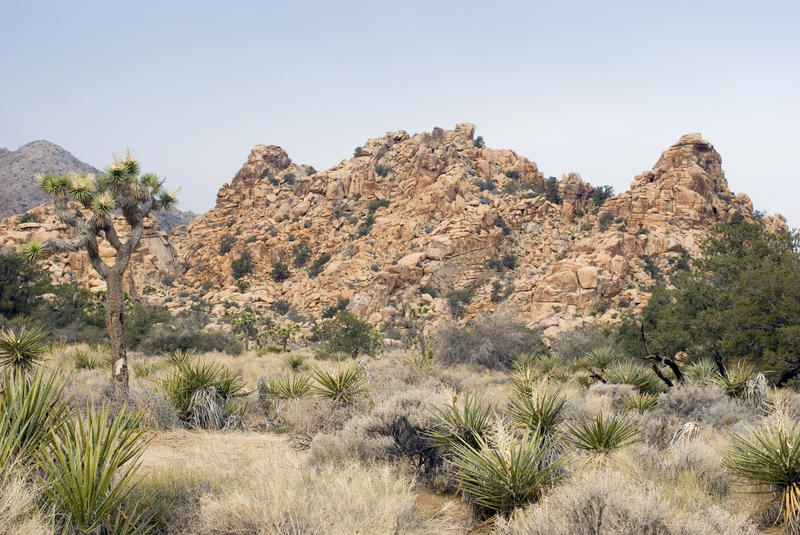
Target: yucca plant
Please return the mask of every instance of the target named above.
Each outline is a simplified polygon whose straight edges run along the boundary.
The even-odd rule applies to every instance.
[[[539,500],[545,490],[563,476],[564,456],[553,455],[553,439],[526,430],[518,441],[512,438],[501,429],[497,429],[491,441],[482,436],[476,437],[476,447],[462,442],[454,443],[452,461],[457,470],[457,477],[461,491],[471,497],[475,505],[488,509],[494,514],[508,515],[517,508]]]
[[[76,370],[86,369],[89,370],[102,368],[105,364],[103,356],[90,349],[76,348],[72,353],[72,359]]]
[[[609,367],[607,375],[608,382],[614,384],[627,384],[632,386],[641,393],[645,393],[656,394],[662,391],[663,387],[661,382],[653,371],[637,363],[625,362],[618,362]]]
[[[533,362],[533,369],[539,380],[555,380],[562,381],[569,378],[569,374],[567,370],[560,360],[555,355],[544,355],[546,356],[541,356]]]
[[[715,363],[709,359],[700,359],[693,362],[686,367],[684,375],[689,381],[704,384],[712,383],[714,378],[718,375],[718,369]]]
[[[213,363],[197,363],[187,359],[179,365],[160,383],[168,400],[175,407],[181,420],[191,427],[210,429],[219,429],[243,424],[249,411],[249,405],[241,400],[250,394],[245,390],[246,384],[240,371],[234,371],[224,365]]]
[[[265,396],[275,399],[296,399],[301,398],[307,394],[311,388],[311,378],[306,374],[297,374],[284,379],[276,379],[272,378],[266,381],[260,382],[261,390]]]
[[[431,407],[430,411],[434,419],[434,425],[428,430],[427,435],[435,445],[443,449],[445,454],[451,453],[455,444],[464,444],[474,448],[479,446],[479,439],[488,437],[493,428],[492,407],[485,403],[482,396],[467,393],[462,404],[456,399],[443,407]]]
[[[0,367],[10,370],[18,370],[28,373],[40,364],[46,345],[45,341],[48,335],[47,331],[36,326],[28,328],[22,326],[17,333],[10,329],[0,330]]]
[[[741,397],[745,391],[747,382],[755,377],[758,372],[752,364],[742,361],[737,361],[726,367],[726,375],[724,376],[718,373],[712,378],[711,382],[721,387],[730,397]]]
[[[789,428],[779,424],[753,429],[743,434],[733,434],[732,445],[723,455],[723,466],[733,474],[752,486],[755,492],[767,494],[773,497],[772,503],[779,503],[782,519],[788,532],[795,534],[800,532],[800,429],[796,423]]]
[[[38,370],[29,375],[19,371],[4,373],[0,393],[0,476],[13,465],[18,464],[24,467],[32,464],[36,452],[52,438],[51,431],[58,431],[70,413],[61,398],[64,387],[63,381],[54,375],[44,374]]]
[[[617,358],[617,354],[613,347],[609,346],[601,346],[594,349],[587,353],[583,359],[582,364],[585,367],[598,373],[601,373],[608,369]]]
[[[38,452],[38,463],[43,481],[43,491],[55,507],[58,523],[63,533],[91,534],[96,533],[119,533],[119,529],[114,530],[114,525],[128,526],[127,532],[135,533],[135,516],[125,515],[124,503],[134,487],[142,451],[149,440],[144,437],[144,429],[141,424],[142,413],[129,413],[125,408],[115,417],[110,417],[108,405],[100,409],[89,408],[68,421],[56,431],[51,431],[52,439]]]
[[[657,396],[645,393],[637,393],[622,400],[625,411],[636,412],[642,414],[649,412],[655,409],[657,405]]]
[[[642,430],[640,425],[622,416],[614,415],[607,417],[600,411],[594,419],[580,419],[566,424],[567,429],[565,435],[567,441],[575,448],[586,451],[595,455],[606,455],[642,440],[639,436]]]
[[[297,372],[301,371],[306,368],[306,359],[301,355],[293,354],[289,354],[286,358],[287,365],[288,365],[292,372]]]
[[[364,361],[331,372],[316,368],[312,373],[315,384],[311,387],[317,395],[324,399],[344,404],[353,403],[367,396],[367,379]]]
[[[535,387],[538,382],[537,374],[532,364],[528,363],[525,364],[515,365],[515,370],[511,377],[511,384],[512,392],[515,397],[524,398],[530,397],[534,393]]]
[[[527,397],[515,397],[510,403],[507,411],[512,421],[518,427],[538,430],[541,435],[552,436],[565,418],[564,411],[566,404],[566,398],[558,392],[545,390],[540,392],[536,392]]]

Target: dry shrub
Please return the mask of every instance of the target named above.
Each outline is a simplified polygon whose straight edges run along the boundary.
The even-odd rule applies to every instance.
[[[28,482],[26,478],[18,474],[8,474],[0,483],[0,535],[49,535],[53,533],[53,528],[39,512],[37,507],[39,499],[38,493]]]
[[[462,531],[446,509],[433,513],[424,513],[416,508],[413,479],[388,466],[372,467],[354,463],[343,465],[326,464],[315,469],[310,469],[299,461],[296,455],[276,453],[248,468],[248,485],[232,484],[219,495],[207,495],[201,498],[198,524],[195,532],[211,535],[290,535],[299,534],[320,535],[332,533],[399,534],[457,533]]]
[[[588,325],[586,326],[578,326],[571,330],[559,334],[551,344],[550,352],[564,362],[569,362],[586,357],[589,353],[598,348],[609,347],[619,358],[626,354],[614,341],[612,333],[597,325]]]
[[[472,324],[462,327],[454,324],[444,327],[435,334],[435,355],[438,362],[449,365],[463,363],[467,363],[493,369],[510,370],[515,360],[524,353],[540,353],[546,349],[542,341],[540,332],[531,330],[524,325],[516,322],[511,315],[498,313],[480,318]]]
[[[497,535],[709,535],[756,535],[756,530],[744,513],[732,514],[712,504],[704,505],[692,511],[678,508],[669,498],[650,486],[638,484],[619,471],[606,470],[586,472],[553,491],[541,504],[531,506],[522,511],[508,524],[499,524],[496,529]]]
[[[634,386],[624,384],[613,384],[595,383],[584,393],[582,397],[575,399],[570,405],[570,413],[575,416],[580,417],[592,417],[601,412],[607,414],[620,411],[624,408],[625,399],[631,397],[635,392]]]
[[[311,444],[312,461],[316,464],[327,462],[345,462],[354,458],[364,461],[376,461],[385,462],[398,461],[407,462],[423,472],[428,473],[440,466],[442,461],[441,454],[426,433],[435,421],[429,407],[442,405],[451,399],[451,393],[440,389],[437,383],[429,381],[421,385],[396,391],[376,406],[370,414],[357,416],[348,421],[339,433],[318,435]]]
[[[349,419],[365,410],[365,404],[343,404],[331,401],[308,398],[287,400],[278,410],[277,421],[279,425],[284,426],[290,431],[294,445],[300,449],[307,449],[315,435],[322,433],[332,433],[340,430]]]

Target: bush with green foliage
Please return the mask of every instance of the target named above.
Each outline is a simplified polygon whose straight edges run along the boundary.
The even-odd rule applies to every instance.
[[[49,280],[46,273],[35,264],[26,261],[22,256],[14,254],[0,254],[0,314],[9,317],[30,313],[41,301],[40,296],[49,289]]]
[[[336,304],[327,307],[322,311],[321,318],[326,319],[331,318],[335,316],[337,312],[341,311],[346,309],[350,302],[350,298],[338,297]]]
[[[313,261],[308,270],[310,277],[315,277],[322,272],[325,265],[331,258],[331,254],[327,253],[322,253]]]
[[[368,214],[357,230],[357,235],[362,237],[369,235],[375,222],[374,214]]]
[[[393,172],[393,169],[389,166],[383,164],[379,164],[375,166],[375,172],[378,176],[382,177],[386,177],[389,174]]]
[[[303,241],[292,246],[292,250],[294,258],[293,261],[293,266],[296,268],[300,268],[306,265],[309,260],[311,256],[311,248],[307,242]]]
[[[461,290],[452,290],[447,294],[446,298],[449,309],[452,315],[456,318],[463,318],[467,312],[467,306],[472,301],[473,295],[472,291],[467,289]]]
[[[271,277],[276,282],[283,282],[291,277],[291,273],[288,267],[285,263],[277,261],[272,264]]]
[[[241,252],[238,258],[232,261],[231,268],[233,277],[238,280],[252,273],[254,269],[253,260],[250,251],[246,249]]]
[[[242,345],[229,333],[217,330],[210,331],[200,330],[190,327],[170,325],[163,325],[153,329],[147,337],[142,340],[139,346],[140,351],[151,354],[167,354],[177,350],[186,351],[195,351],[199,353],[216,351],[234,355],[240,354],[243,349]]]
[[[372,201],[368,205],[368,213],[373,214],[380,208],[386,208],[390,206],[390,201],[387,199],[377,199]]]
[[[531,330],[524,325],[515,321],[509,314],[494,314],[480,318],[474,322],[463,327],[456,325],[449,325],[439,330],[434,337],[435,357],[438,362],[446,365],[467,363],[494,369],[510,370],[518,356],[526,353],[537,354],[546,350],[539,332]]]
[[[341,352],[354,357],[363,354],[371,356],[375,356],[383,350],[383,338],[380,332],[367,322],[359,319],[353,314],[346,310],[340,310],[333,318],[325,320],[315,331],[314,338],[322,343],[325,351],[329,353]]]
[[[223,256],[230,252],[232,248],[235,243],[235,237],[229,234],[225,234],[220,241],[219,248],[218,252],[220,256]]]
[[[155,325],[169,322],[171,318],[170,310],[166,307],[161,305],[145,305],[135,304],[129,308],[126,320],[126,343],[129,348],[136,349],[144,338],[149,334]]]
[[[467,393],[460,403],[457,398],[443,407],[432,406],[430,410],[435,421],[427,433],[435,445],[443,450],[445,455],[453,454],[457,445],[464,444],[473,448],[478,448],[480,444],[480,439],[486,439],[492,431],[494,420],[492,406],[485,402],[482,396]]]
[[[613,187],[608,185],[598,186],[594,187],[590,195],[589,199],[594,205],[598,207],[602,206],[609,197],[613,196],[614,192]]]
[[[598,219],[598,223],[601,231],[604,231],[608,229],[614,220],[613,213],[606,211],[601,213]]]
[[[545,180],[544,190],[543,192],[546,200],[554,204],[560,205],[563,201],[559,191],[558,181],[556,177],[550,177]]]
[[[483,136],[478,135],[475,141],[475,144],[476,148],[482,149],[486,147],[486,144]]]

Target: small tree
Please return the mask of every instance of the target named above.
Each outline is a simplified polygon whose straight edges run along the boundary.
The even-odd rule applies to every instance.
[[[235,316],[231,321],[231,327],[234,335],[243,340],[244,344],[245,350],[249,350],[249,340],[258,334],[256,327],[256,319],[255,315],[246,311]]]
[[[290,321],[288,321],[282,325],[277,325],[271,329],[268,333],[269,336],[273,342],[281,346],[282,351],[286,352],[288,344],[293,340],[296,329],[296,325]]]
[[[105,301],[106,322],[112,355],[112,379],[115,397],[128,397],[128,371],[125,339],[123,278],[132,256],[142,237],[145,218],[154,211],[171,207],[176,203],[176,194],[163,190],[163,180],[150,173],[140,175],[140,164],[128,154],[122,159],[115,158],[105,174],[98,178],[88,174],[61,175],[47,174],[41,178],[41,187],[53,197],[55,210],[60,220],[72,230],[73,238],[51,238],[43,243],[29,242],[22,246],[21,251],[30,261],[55,253],[86,250],[92,266],[105,281],[107,286]],[[100,256],[98,239],[106,238],[116,252],[113,266],[109,264]],[[128,238],[123,241],[120,237],[114,222],[114,213],[120,213],[129,228]]]
[[[354,357],[363,354],[374,356],[383,349],[383,338],[379,331],[367,322],[361,320],[347,310],[341,310],[333,318],[323,322],[317,331],[316,336],[325,344],[325,350],[332,353],[337,352],[342,352]]]

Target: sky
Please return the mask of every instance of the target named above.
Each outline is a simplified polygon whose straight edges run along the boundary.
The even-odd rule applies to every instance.
[[[576,171],[593,184],[611,184],[617,192],[626,191],[634,176],[652,167],[662,151],[687,132],[699,132],[720,151],[731,191],[749,193],[757,209],[786,215],[791,227],[800,227],[800,183],[796,158],[800,141],[800,2],[677,1],[513,2],[429,1],[375,2],[240,2],[170,1],[36,2],[5,0],[0,21],[0,146],[13,150],[30,141],[44,138],[64,147],[80,159],[102,169],[128,147],[144,168],[166,178],[169,187],[181,186],[180,208],[201,212],[213,207],[219,187],[234,176],[255,144],[280,144],[295,162],[324,169],[352,156],[353,148],[388,131],[420,132],[472,121],[491,148],[510,148],[536,162],[546,177]]]

